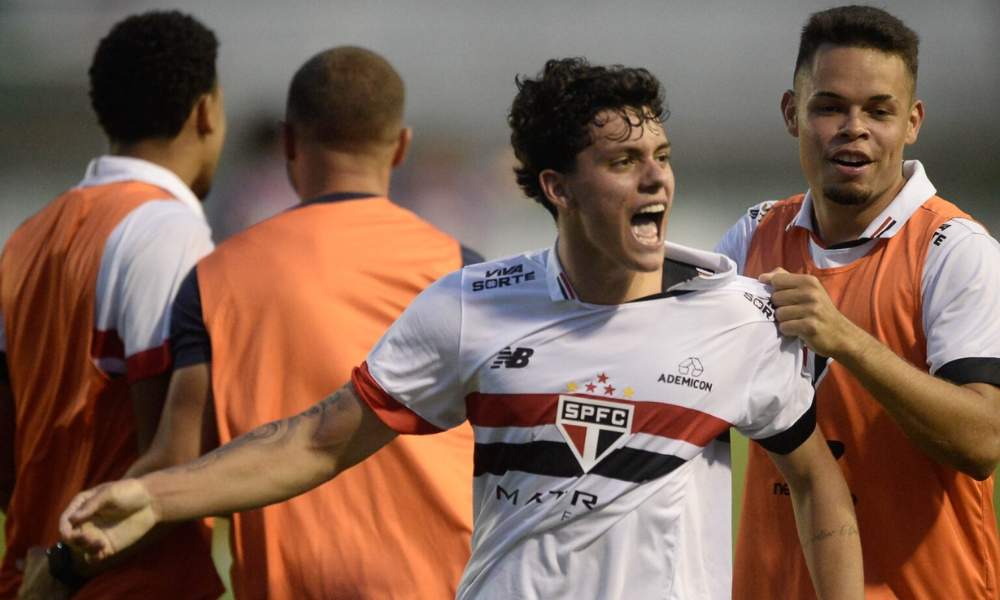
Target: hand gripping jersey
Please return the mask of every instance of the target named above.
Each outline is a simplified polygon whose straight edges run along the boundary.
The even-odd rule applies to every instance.
[[[615,307],[579,303],[553,249],[467,267],[442,279],[421,294],[381,340],[352,378],[357,392],[390,427],[402,433],[431,433],[470,422],[475,433],[473,554],[461,581],[458,599],[547,600],[553,598],[721,600],[730,596],[728,515],[711,511],[730,495],[728,462],[720,469],[704,451],[733,426],[781,453],[797,447],[812,431],[812,389],[807,375],[803,374],[800,343],[779,335],[764,286],[736,276],[733,263],[721,256],[667,244],[667,259],[703,269],[659,295]]]
[[[312,200],[263,222],[224,242],[215,252],[198,263],[196,274],[200,294],[194,294],[209,339],[215,410],[221,444],[263,424],[301,412],[347,383],[352,371],[421,289],[464,263],[459,243],[388,199],[353,194],[337,194]],[[452,600],[469,553],[472,527],[471,494],[466,476],[472,467],[473,434],[467,425],[439,436],[398,438],[369,459],[318,488],[285,502],[232,516],[233,591],[237,600],[327,599]],[[175,336],[178,367],[189,362],[179,336]],[[186,281],[177,307],[188,298]]]
[[[128,383],[169,369],[166,314],[184,272],[212,246],[197,199],[175,175],[154,165],[133,159],[103,157],[93,162],[81,186],[65,193],[13,232],[0,261],[0,305],[3,317],[0,338],[8,366],[16,413],[16,482],[6,521],[6,550],[0,575],[0,598],[14,598],[23,576],[15,566],[31,546],[49,546],[59,541],[58,517],[76,493],[122,476],[137,456],[132,400]],[[216,598],[224,591],[211,559],[208,532],[198,523],[179,525],[166,538],[125,562],[93,578],[74,595],[75,599],[141,598],[145,599]]]
[[[977,381],[1000,385],[1000,248],[981,227],[953,205],[937,197],[918,162],[905,163],[906,186],[862,236],[861,245],[824,249],[812,233],[811,196],[798,196],[756,207],[728,233],[719,248],[745,265],[744,274],[755,277],[776,267],[817,276],[843,314],[913,365],[959,384]],[[840,464],[853,495],[863,549],[867,599],[872,600],[996,600],[1000,552],[993,502],[993,480],[979,482],[931,459],[917,448],[868,392],[839,364],[809,353],[809,364],[816,381],[817,421]],[[783,492],[783,479],[760,450],[751,446],[736,555],[734,598],[744,600],[767,598],[815,598],[802,554],[786,550],[797,538],[790,500]]]

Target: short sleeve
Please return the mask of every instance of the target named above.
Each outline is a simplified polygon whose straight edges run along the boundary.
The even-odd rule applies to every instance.
[[[727,256],[737,264],[737,274],[743,274],[745,269],[748,250],[753,235],[760,221],[775,202],[769,201],[757,205],[749,209],[724,235],[715,248],[715,252]]]
[[[456,427],[466,420],[463,382],[460,373],[460,350],[462,315],[461,275],[460,271],[444,277],[419,294],[370,352],[364,365],[356,370],[352,379],[357,393],[388,425],[399,433],[431,433]]]
[[[1000,385],[1000,299],[1000,245],[979,224],[963,219],[954,219],[941,226],[935,234],[929,247],[922,284],[923,310],[923,325],[927,342],[927,362],[931,373],[960,384],[979,382]]]
[[[202,217],[176,201],[155,201],[144,204],[131,213],[112,233],[103,257],[98,283],[98,330],[107,328],[116,332],[121,341],[129,381],[136,381],[168,371],[171,366],[169,343],[171,306],[183,279],[200,259],[213,249],[209,227]]]
[[[176,369],[211,362],[211,340],[204,321],[198,278],[197,268],[193,268],[182,282],[173,304],[170,322],[170,346],[173,359],[173,368]]]
[[[759,328],[756,350],[758,361],[756,368],[751,371],[752,375],[747,402],[747,409],[744,422],[737,424],[738,431],[747,437],[756,441],[769,451],[780,454],[787,454],[803,443],[812,433],[815,427],[814,392],[809,375],[804,371],[803,346],[798,338],[782,336],[772,321],[755,326]]]

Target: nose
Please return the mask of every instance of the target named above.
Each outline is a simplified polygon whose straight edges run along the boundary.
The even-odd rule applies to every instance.
[[[863,118],[862,110],[858,107],[854,107],[847,112],[844,120],[838,133],[840,137],[852,140],[857,139],[863,139],[869,137],[869,131],[866,123]]]
[[[672,176],[672,172],[669,163],[662,163],[655,157],[650,157],[644,161],[644,166],[643,175],[640,181],[640,185],[644,193],[655,193],[668,186]]]

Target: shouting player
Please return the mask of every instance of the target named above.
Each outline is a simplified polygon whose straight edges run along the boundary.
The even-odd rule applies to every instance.
[[[861,600],[862,577],[860,543],[849,492],[814,419],[812,386],[802,371],[801,342],[779,334],[764,285],[738,277],[729,258],[663,242],[674,188],[659,82],[645,69],[593,66],[581,59],[551,60],[537,78],[520,81],[509,119],[521,187],[554,215],[559,236],[552,248],[464,268],[443,278],[419,295],[354,372],[351,383],[298,416],[266,425],[185,466],[99,487],[78,496],[64,512],[63,535],[93,558],[107,557],[134,541],[156,523],[253,508],[302,493],[358,463],[399,434],[430,434],[471,422],[476,441],[473,478],[475,523],[471,555],[457,598],[725,599],[730,597],[729,535],[708,498],[729,496],[728,469],[706,450],[734,426],[766,448],[789,483],[799,520],[801,542],[821,598]]]

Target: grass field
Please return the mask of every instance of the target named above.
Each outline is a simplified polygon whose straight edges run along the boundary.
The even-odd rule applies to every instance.
[[[746,463],[747,439],[733,431],[732,436],[733,458],[733,488],[734,492],[733,514],[734,540],[739,521],[739,498],[741,497]],[[228,535],[229,523],[228,519],[216,519],[213,553],[216,564],[219,569],[228,588],[228,571],[231,560],[228,549]],[[996,487],[994,493],[995,506],[1000,507],[1000,495]],[[3,548],[3,530],[0,526],[0,552]],[[232,600],[232,595],[228,593],[220,600]],[[0,525],[4,521],[0,516]]]

